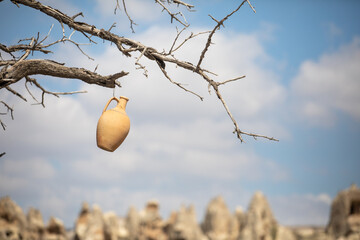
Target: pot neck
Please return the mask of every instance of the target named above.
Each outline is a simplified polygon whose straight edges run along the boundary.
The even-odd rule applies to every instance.
[[[119,102],[117,106],[117,107],[121,107],[120,108],[125,110],[126,108],[127,103],[129,100],[129,98],[122,96],[120,96]]]

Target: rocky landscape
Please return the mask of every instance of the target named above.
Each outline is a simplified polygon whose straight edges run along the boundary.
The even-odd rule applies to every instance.
[[[234,214],[230,212],[222,196],[215,197],[208,204],[203,222],[199,224],[196,219],[195,210],[192,206],[183,207],[172,213],[168,220],[164,220],[159,214],[159,203],[155,201],[149,201],[143,210],[139,211],[131,207],[125,217],[120,217],[112,212],[103,213],[97,204],[90,207],[87,203],[83,203],[73,230],[67,232],[62,221],[52,217],[46,225],[39,210],[31,208],[25,215],[20,207],[8,197],[0,198],[0,240],[15,240],[19,239],[40,240],[360,240],[360,189],[354,184],[348,189],[341,191],[333,201],[330,211],[330,218],[327,226],[323,228],[307,227],[296,227],[292,228],[279,225],[273,215],[271,209],[265,196],[260,192],[255,193],[246,212],[238,208]]]

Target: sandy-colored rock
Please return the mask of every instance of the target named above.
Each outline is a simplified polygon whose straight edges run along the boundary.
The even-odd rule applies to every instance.
[[[276,232],[276,236],[275,240],[297,240],[295,235],[293,231],[290,229],[286,227],[279,225],[278,224]]]
[[[165,232],[166,223],[163,221],[159,213],[159,205],[158,201],[154,200],[150,200],[147,204],[144,210],[141,211],[139,215],[140,219],[139,236],[138,234],[139,240],[166,240],[169,238],[168,237]]]
[[[52,217],[51,217],[46,227],[43,239],[50,240],[66,240],[67,238],[67,234],[63,223],[60,219]]]
[[[26,218],[21,208],[7,196],[0,199],[0,239],[22,239],[26,238],[26,229],[27,225]]]
[[[170,240],[209,240],[203,233],[197,221],[196,216],[195,210],[193,206],[187,207],[182,206],[178,212],[173,212],[168,222],[169,226],[168,234]]]
[[[277,230],[277,224],[274,218],[267,200],[264,195],[260,192],[256,192],[251,201],[248,209],[245,226],[244,227],[240,234],[240,240],[250,240],[248,239],[257,240],[273,240],[276,238]]]
[[[39,239],[43,238],[43,235],[45,231],[45,227],[41,213],[38,209],[32,208],[30,208],[28,212],[26,217],[27,223],[28,238],[31,239]]]
[[[128,230],[129,236],[129,240],[135,240],[139,234],[140,222],[140,217],[138,212],[135,207],[130,207],[125,221],[126,225],[126,229]]]
[[[104,214],[104,219],[105,227],[104,232],[105,230],[105,239],[108,240],[116,240],[129,239],[129,233],[125,226],[125,222],[124,219],[120,218],[113,212],[108,212]]]
[[[207,208],[204,220],[202,227],[203,231],[207,237],[211,240],[230,240],[238,238],[238,225],[237,218],[231,214],[224,200],[220,195],[211,200]]]
[[[102,212],[99,206],[96,205],[95,204],[91,210],[89,206],[87,203],[83,203],[79,216],[75,224],[75,239],[78,240],[105,240],[105,225]]]
[[[238,206],[235,210],[235,217],[237,221],[238,227],[237,226],[239,233],[243,230],[244,226],[245,228],[246,220],[246,214],[241,206]]]
[[[327,234],[336,238],[345,237],[348,239],[351,235],[351,239],[352,237],[358,235],[360,239],[360,190],[354,183],[350,188],[339,192],[333,201],[331,206],[331,210],[329,222],[326,229]]]

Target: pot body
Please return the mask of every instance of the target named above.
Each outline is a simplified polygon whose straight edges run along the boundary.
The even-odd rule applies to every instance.
[[[108,151],[112,152],[116,150],[120,146],[127,136],[129,132],[130,128],[130,120],[125,111],[127,101],[130,99],[122,96],[120,99],[114,97],[110,99],[106,105],[100,118],[97,125],[96,140],[97,138],[97,146],[102,149]],[[108,110],[106,110],[108,106],[112,100],[116,100],[118,103],[116,107]]]

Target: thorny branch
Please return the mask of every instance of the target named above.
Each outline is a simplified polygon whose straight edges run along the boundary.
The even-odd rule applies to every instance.
[[[49,94],[54,96],[59,97],[59,95],[70,95],[78,93],[86,93],[86,91],[82,91],[66,92],[52,92],[45,89],[36,81],[36,79],[25,76],[26,81],[25,85],[27,90],[32,97],[36,102],[38,102],[37,104],[41,104],[44,108],[45,107],[44,100],[45,94]],[[37,87],[42,91],[41,98],[42,98],[41,102],[39,102],[38,101],[29,90],[27,86],[28,81],[30,84],[34,84]]]
[[[219,90],[219,86],[243,78],[243,76],[220,82],[215,81],[207,75],[210,71],[202,68],[201,64],[210,45],[214,34],[224,23],[227,19],[235,13],[247,2],[254,11],[254,9],[248,0],[244,0],[235,10],[219,21],[213,18],[217,24],[211,32],[204,32],[209,34],[207,41],[197,64],[194,64],[176,59],[173,54],[176,50],[183,46],[185,42],[198,35],[204,33],[192,34],[177,47],[175,47],[176,41],[183,30],[179,32],[169,52],[159,52],[150,46],[146,46],[139,42],[128,38],[119,36],[103,29],[99,29],[92,25],[83,22],[79,22],[58,10],[42,4],[34,0],[10,0],[17,5],[21,4],[31,8],[36,9],[60,22],[61,26],[66,25],[72,29],[81,33],[88,38],[90,42],[94,42],[91,37],[95,36],[105,41],[111,42],[115,44],[120,52],[126,56],[131,57],[134,52],[141,53],[137,59],[135,64],[146,71],[145,67],[139,63],[140,57],[145,57],[150,60],[155,61],[164,75],[170,82],[202,99],[202,97],[191,91],[184,88],[181,84],[174,81],[165,70],[165,63],[174,64],[178,67],[191,71],[201,76],[215,92],[217,96],[222,103],[226,111],[234,125],[234,132],[241,142],[244,141],[242,135],[247,135],[256,138],[264,138],[277,141],[275,138],[247,132],[240,130],[238,124],[234,118]],[[7,86],[14,82],[20,80],[17,78],[8,78],[9,74],[6,72],[9,70],[10,62],[4,64],[1,60],[0,62],[1,66],[5,66],[0,73],[0,82],[3,86]],[[188,26],[184,17],[181,12],[174,14],[164,5],[165,0],[155,0],[155,2],[161,5],[166,12],[171,16],[171,20],[174,19],[186,27]],[[108,80],[98,81],[101,76],[96,76],[96,82],[92,82],[102,86],[113,87],[116,78],[126,75],[127,73],[121,72],[104,78]],[[173,3],[184,6],[190,10],[194,6],[177,0],[167,0],[167,3]],[[43,59],[42,64],[54,64],[60,68],[65,66],[58,63],[51,62]],[[31,64],[33,60],[23,60],[21,65],[27,64]],[[178,19],[178,15],[183,16],[184,20]],[[90,71],[82,69],[88,75]],[[12,69],[17,64],[12,62]],[[108,85],[109,82],[113,84]],[[117,0],[117,6],[119,5]]]
[[[187,38],[183,40],[183,42],[176,47],[175,46],[176,43],[181,34],[187,27],[185,27],[180,31],[178,31],[177,27],[177,34],[169,51],[167,54],[168,55],[172,54],[173,53],[182,47],[187,41],[200,35],[210,33],[210,31],[206,31],[197,33],[196,34],[192,33]]]
[[[220,21],[215,20],[212,16],[210,16],[213,20],[217,22],[217,24],[214,28],[209,35],[207,42],[204,49],[203,50],[200,56],[199,60],[197,64],[197,69],[201,67],[200,66],[205,56],[205,54],[208,50],[210,46],[212,38],[212,37],[215,33],[216,30],[220,29],[220,26],[224,26],[223,23],[231,16],[235,13],[242,7],[244,3],[248,1],[249,0],[244,0],[237,8],[225,17]]]
[[[73,44],[87,57],[92,60],[94,60],[81,49],[81,44],[74,41],[71,38],[75,31],[72,32],[69,37],[65,37],[65,30],[62,23],[63,37],[58,40],[45,45],[44,42],[49,36],[54,25],[52,25],[47,35],[40,40],[39,32],[36,37],[20,40],[18,45],[8,46],[0,43],[0,53],[2,51],[9,54],[12,58],[8,60],[0,59],[0,81],[0,89],[5,89],[11,93],[25,101],[27,101],[24,96],[10,87],[13,84],[24,78],[26,78],[25,87],[33,99],[44,107],[44,98],[45,94],[55,95],[54,96],[74,94],[83,92],[76,91],[70,92],[55,92],[49,91],[44,88],[33,78],[28,77],[31,75],[39,75],[39,74],[57,77],[79,79],[90,84],[96,84],[105,87],[113,88],[120,85],[117,79],[128,74],[124,71],[107,76],[103,76],[85,69],[67,67],[60,63],[54,61],[42,59],[37,59],[27,60],[30,53],[39,52],[46,54],[53,52],[47,48],[62,42],[69,42]],[[42,92],[41,103],[36,99],[28,87],[27,83],[29,83],[40,89]],[[4,130],[6,125],[0,121]],[[21,51],[25,53],[17,57]],[[8,107],[12,116],[12,108]],[[78,14],[71,18],[73,18],[83,14]],[[30,43],[25,44],[26,40]],[[6,103],[2,101],[4,105]]]
[[[185,27],[188,27],[189,25],[186,20],[182,12],[173,13],[162,3],[165,1],[161,0],[155,0],[155,2],[159,4],[163,9],[164,10],[170,15],[171,19],[171,22],[172,24],[174,19]],[[190,9],[194,6],[181,2],[182,1],[175,1],[177,0],[173,1],[172,2],[186,6],[189,10]],[[178,15],[182,16],[183,20],[180,19],[176,16]],[[168,1],[169,4],[172,1]]]
[[[13,108],[11,108],[8,104],[3,101],[0,101],[0,103],[1,103],[6,107],[7,111],[6,113],[0,113],[2,115],[4,115],[7,114],[10,110],[11,118],[14,119],[13,114]],[[0,123],[4,131],[6,128],[6,126],[1,120],[0,118]]]

